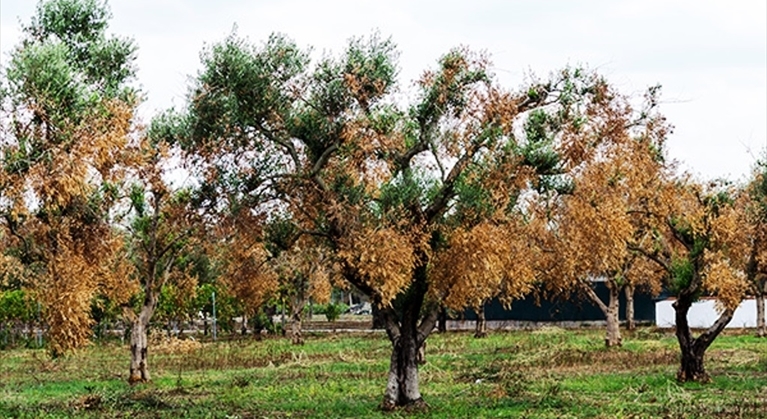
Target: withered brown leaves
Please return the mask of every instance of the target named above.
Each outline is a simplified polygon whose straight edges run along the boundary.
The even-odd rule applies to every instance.
[[[521,224],[506,224],[496,225],[486,221],[470,229],[459,229],[452,234],[448,248],[438,254],[434,261],[433,276],[434,292],[443,296],[444,302],[448,307],[459,309],[467,306],[480,307],[483,301],[499,295],[507,301],[522,297],[532,289],[536,276],[540,252],[529,239],[530,232]]]
[[[342,262],[356,271],[361,279],[365,284],[378,292],[383,305],[389,305],[394,298],[411,283],[416,262],[416,255],[412,240],[406,235],[391,228],[364,228],[346,239],[338,253],[338,257]]]
[[[116,199],[110,188],[122,179],[129,164],[133,111],[130,105],[117,101],[107,101],[102,112],[94,112],[75,126],[60,127],[62,139],[58,142],[47,136],[39,141],[46,141],[45,158],[33,160],[27,170],[2,170],[3,198],[8,205],[4,220],[7,234],[3,243],[6,249],[15,247],[25,269],[25,284],[42,305],[45,321],[49,328],[50,349],[55,356],[86,344],[91,332],[91,300],[98,292],[118,303],[126,301],[137,289],[130,265],[126,262],[122,237],[108,221],[109,212]],[[12,154],[17,144],[9,143],[4,151],[7,156]]]

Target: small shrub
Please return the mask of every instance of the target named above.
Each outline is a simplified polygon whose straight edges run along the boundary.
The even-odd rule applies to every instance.
[[[328,321],[333,322],[337,320],[344,311],[349,309],[343,304],[338,304],[330,303],[325,306],[324,313]]]

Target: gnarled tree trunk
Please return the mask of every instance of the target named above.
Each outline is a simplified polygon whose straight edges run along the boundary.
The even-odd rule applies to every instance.
[[[292,344],[297,345],[303,345],[304,341],[302,335],[302,321],[303,301],[297,298],[294,298],[291,305],[290,326],[290,335]]]
[[[687,317],[688,313],[693,301],[693,296],[686,294],[681,294],[673,305],[675,311],[676,333],[681,353],[681,361],[677,376],[679,382],[695,381],[704,383],[709,382],[710,378],[704,367],[704,356],[707,349],[714,340],[730,321],[733,315],[733,310],[725,310],[713,325],[696,338],[692,337]]]
[[[400,314],[391,307],[382,310],[387,333],[392,345],[389,374],[382,407],[385,410],[392,410],[398,407],[418,407],[425,405],[419,389],[419,360],[418,351],[424,346],[426,339],[435,327],[438,315],[438,307],[432,307],[422,311],[427,288],[425,271],[426,267],[418,267],[415,273],[415,280],[410,290],[402,295],[402,308]]]
[[[151,379],[148,367],[148,338],[147,329],[157,303],[157,297],[153,289],[147,288],[145,291],[145,298],[140,313],[133,320],[131,328],[131,340],[130,345],[131,355],[130,372],[128,381],[131,384],[142,382],[147,382]]]
[[[485,306],[484,301],[479,307],[475,308],[475,313],[477,314],[477,318],[475,326],[475,331],[474,338],[482,338],[487,337],[487,327],[485,313]]]
[[[405,333],[391,342],[393,346],[387,385],[383,403],[383,409],[390,410],[399,406],[424,404],[419,389],[418,362],[417,355],[419,343],[417,337],[412,333]]]
[[[624,289],[625,294],[626,298],[626,307],[625,311],[626,315],[626,326],[627,330],[632,331],[636,329],[635,317],[634,304],[634,292],[635,290],[633,285],[627,284]]]
[[[620,346],[622,342],[620,330],[619,309],[619,287],[611,280],[607,280],[606,284],[609,291],[609,299],[608,304],[605,304],[593,289],[590,283],[584,284],[584,289],[590,298],[600,309],[604,313],[606,320],[606,332],[605,343],[607,347]]]

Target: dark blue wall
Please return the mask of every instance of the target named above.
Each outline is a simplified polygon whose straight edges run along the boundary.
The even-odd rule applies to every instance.
[[[485,307],[486,320],[551,321],[587,321],[604,320],[605,316],[599,308],[589,298],[574,296],[569,300],[547,300],[541,299],[538,305],[534,297],[529,296],[524,299],[515,301],[511,305],[510,310],[506,310],[498,300],[494,299],[487,303]],[[655,321],[655,299],[650,295],[646,293],[635,292],[634,299],[635,313],[634,317],[636,321]],[[609,292],[605,283],[594,283],[595,293],[604,301],[608,302]],[[622,291],[620,295],[620,319],[625,321],[625,295]],[[463,314],[463,318],[469,320],[476,320],[476,315],[473,310],[466,310]]]

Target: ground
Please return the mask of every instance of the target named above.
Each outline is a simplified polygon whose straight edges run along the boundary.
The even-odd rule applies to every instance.
[[[675,338],[667,331],[646,328],[625,336],[623,348],[604,349],[601,329],[564,330],[555,327],[536,330],[495,332],[485,339],[473,339],[470,333],[458,332],[430,336],[427,348],[427,364],[421,368],[421,389],[428,406],[425,410],[386,413],[378,409],[387,376],[390,345],[381,333],[308,333],[306,346],[295,347],[284,338],[248,339],[202,343],[194,341],[155,341],[154,350],[150,349],[150,365],[154,382],[131,387],[127,383],[129,349],[117,342],[95,345],[64,359],[49,360],[43,350],[0,350],[0,417],[7,417],[256,418],[368,417],[457,418],[505,417],[554,418],[689,418],[693,417],[750,418],[767,417],[767,342],[744,332],[729,331],[712,345],[706,360],[713,384],[678,384],[674,379],[678,361]]]

